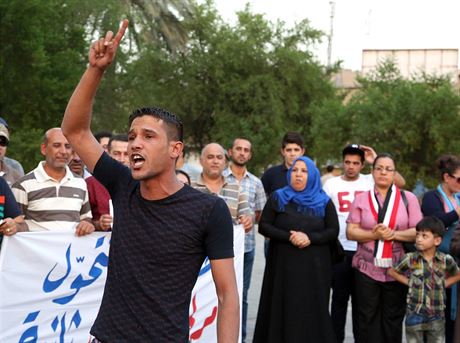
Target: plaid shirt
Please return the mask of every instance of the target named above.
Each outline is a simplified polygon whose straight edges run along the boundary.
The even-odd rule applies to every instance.
[[[437,251],[431,262],[425,260],[419,251],[412,253],[407,253],[400,262],[396,265],[395,270],[400,273],[404,273],[409,272],[409,291],[407,297],[407,313],[417,313],[421,315],[430,316],[438,315],[444,318],[445,298],[445,286],[446,272],[450,276],[457,274],[459,269],[455,261],[451,256]]]
[[[199,179],[191,181],[191,187],[192,187],[204,193],[216,195],[223,199],[226,203],[230,211],[230,212],[234,226],[238,224],[238,217],[242,215],[251,215],[251,210],[250,206],[248,202],[248,198],[247,194],[242,191],[237,183],[231,182],[224,176],[224,183],[218,195],[213,193],[205,184],[200,174]]]
[[[226,179],[230,182],[239,184],[241,191],[248,194],[248,201],[252,211],[254,213],[257,211],[262,211],[265,205],[266,201],[266,195],[261,180],[252,174],[250,172],[246,171],[240,183],[237,178],[233,174],[231,168],[227,168],[223,173],[226,177]],[[255,237],[254,226],[250,231],[245,234],[245,252],[249,252],[255,249]]]

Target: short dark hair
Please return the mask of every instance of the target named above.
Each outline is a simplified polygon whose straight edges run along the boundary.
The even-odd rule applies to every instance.
[[[438,218],[433,216],[426,216],[417,223],[416,227],[416,231],[419,232],[427,231],[432,232],[434,236],[443,237],[445,230],[445,226],[443,222]]]
[[[175,114],[164,109],[156,107],[145,107],[134,110],[129,117],[129,127],[130,127],[134,119],[145,115],[149,115],[154,117],[164,122],[168,138],[169,139],[183,142],[183,124],[180,118]]]
[[[349,144],[343,149],[342,153],[342,157],[344,160],[346,155],[359,156],[361,160],[362,163],[364,163],[365,159],[365,154],[363,150],[361,148],[359,144]]]
[[[330,173],[331,172],[334,170],[334,165],[327,165],[326,167],[326,171]]]
[[[95,136],[96,140],[100,143],[100,140],[105,137],[110,139],[113,135],[112,132],[108,131],[102,131],[95,133],[94,138]]]
[[[378,160],[382,158],[388,158],[392,160],[394,164],[394,165],[396,169],[396,163],[392,155],[388,153],[379,153],[374,160],[372,167],[375,168],[375,166]]]
[[[445,173],[446,173],[451,176],[455,173],[457,169],[460,169],[460,160],[457,156],[453,155],[442,155],[437,161],[437,167],[440,172],[440,177],[442,182],[443,181],[443,177]]]
[[[114,141],[128,142],[128,138],[127,134],[117,134],[110,137],[107,147],[107,148],[110,152],[111,149],[112,143]]]
[[[282,142],[281,146],[283,150],[285,148],[287,144],[295,144],[299,145],[303,150],[304,146],[304,141],[300,133],[298,132],[287,132],[284,136],[282,140]]]

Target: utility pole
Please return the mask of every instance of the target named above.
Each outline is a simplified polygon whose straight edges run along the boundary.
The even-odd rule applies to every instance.
[[[335,11],[335,4],[334,0],[329,2],[330,6],[330,31],[328,37],[328,46],[327,59],[327,63],[328,67],[331,67],[331,59],[332,49],[333,29],[333,22]]]

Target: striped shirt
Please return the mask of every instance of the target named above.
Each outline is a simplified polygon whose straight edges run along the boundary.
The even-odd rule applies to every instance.
[[[257,211],[262,211],[265,205],[266,201],[266,196],[262,181],[247,170],[240,182],[233,174],[231,168],[227,168],[223,173],[223,174],[227,179],[228,182],[235,183],[239,184],[241,192],[248,194],[248,201],[253,214]],[[254,225],[251,230],[245,234],[245,252],[249,252],[255,249],[255,236]]]
[[[409,291],[407,297],[407,313],[416,313],[421,315],[432,316],[438,315],[444,318],[445,298],[445,285],[446,273],[450,276],[457,274],[459,269],[454,259],[450,255],[437,251],[431,262],[426,261],[419,251],[412,253],[407,253],[399,263],[394,267],[397,272],[402,273],[409,273]]]
[[[251,215],[251,209],[248,200],[248,195],[240,191],[239,185],[236,183],[230,183],[224,176],[224,183],[219,193],[217,194],[214,193],[206,187],[206,186],[201,176],[196,180],[192,180],[191,185],[194,188],[202,192],[209,194],[216,195],[223,199],[226,203],[230,211],[232,219],[234,225],[238,224],[238,217],[241,215]]]
[[[25,217],[25,221],[28,225],[30,231],[62,231],[69,230],[73,231],[82,219],[92,218],[91,211],[86,184],[83,178],[76,176],[66,166],[66,174],[62,180],[58,181],[50,177],[45,171],[43,167],[45,162],[40,162],[38,167],[17,181],[12,188],[13,193]]]

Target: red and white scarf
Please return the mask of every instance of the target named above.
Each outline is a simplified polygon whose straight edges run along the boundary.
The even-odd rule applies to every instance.
[[[401,201],[401,193],[398,187],[392,185],[388,192],[384,202],[383,207],[380,207],[375,193],[373,190],[369,191],[368,196],[370,208],[373,215],[377,223],[383,223],[392,230],[394,230],[396,226],[396,221],[399,205]],[[387,268],[392,266],[392,259],[393,241],[375,240],[374,257],[374,265],[380,267]]]

